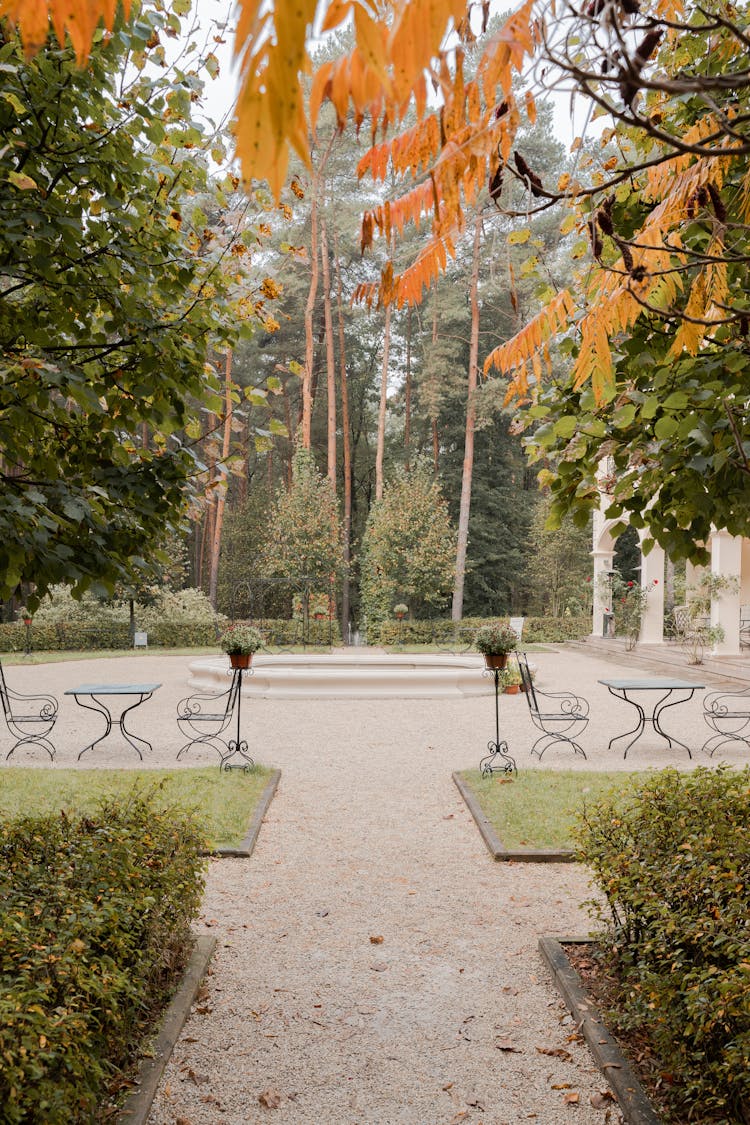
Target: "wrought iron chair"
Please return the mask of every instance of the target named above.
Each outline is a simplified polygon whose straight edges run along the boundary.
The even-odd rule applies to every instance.
[[[178,760],[195,744],[208,745],[217,751],[223,762],[230,753],[229,741],[221,736],[230,724],[237,705],[240,687],[240,678],[235,669],[230,687],[225,692],[217,694],[195,694],[180,701],[177,707],[177,723],[182,735],[188,737],[188,741],[177,753]]]
[[[741,742],[750,748],[750,738],[744,733],[750,725],[750,687],[737,691],[718,691],[709,693],[704,699],[704,708],[703,715],[707,724],[714,732],[703,745],[703,751],[711,756],[723,745],[736,741]]]
[[[58,715],[58,702],[54,696],[44,694],[36,695],[22,694],[8,688],[3,668],[0,661],[0,697],[6,722],[10,732],[17,740],[5,756],[7,761],[18,747],[27,744],[37,744],[47,751],[52,760],[55,756],[55,748],[47,736],[54,726]]]
[[[525,695],[533,723],[542,733],[531,748],[531,752],[540,758],[547,749],[559,742],[566,743],[572,747],[575,753],[587,757],[581,746],[568,732],[582,732],[589,721],[589,705],[586,699],[570,691],[556,692],[540,692],[534,684],[526,653],[520,651],[516,653],[522,681],[522,690]]]

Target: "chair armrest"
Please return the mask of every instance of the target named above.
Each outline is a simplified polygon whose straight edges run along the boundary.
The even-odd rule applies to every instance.
[[[58,701],[54,696],[42,694],[36,695],[30,695],[17,692],[12,689],[8,688],[7,693],[9,700],[17,701],[26,705],[35,703],[40,704],[40,710],[49,712],[45,717],[51,717],[57,713],[58,707]]]
[[[231,689],[219,694],[195,694],[181,700],[177,706],[178,718],[189,718],[204,713],[207,706],[211,706],[216,714],[216,709],[226,711]]]
[[[589,715],[589,704],[586,699],[570,691],[552,692],[545,692],[535,688],[537,696],[546,699],[554,699],[560,701],[562,710],[568,710],[585,715]]]

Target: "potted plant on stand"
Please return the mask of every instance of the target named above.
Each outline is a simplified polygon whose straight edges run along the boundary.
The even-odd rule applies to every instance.
[[[493,622],[480,627],[475,636],[475,646],[484,656],[486,667],[494,669],[504,669],[507,663],[509,652],[517,650],[518,638],[516,631],[508,624],[500,622]]]
[[[516,694],[520,692],[522,681],[520,670],[516,667],[512,666],[507,666],[502,673],[502,680],[505,694]]]
[[[253,654],[262,646],[264,639],[261,633],[254,627],[243,624],[235,624],[227,627],[221,635],[220,642],[223,651],[229,655],[230,663],[233,668],[249,668],[251,663]]]

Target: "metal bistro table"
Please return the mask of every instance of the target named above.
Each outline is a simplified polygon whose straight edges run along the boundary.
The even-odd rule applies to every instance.
[[[623,756],[626,757],[629,750],[642,735],[648,723],[652,725],[655,732],[667,741],[671,747],[675,745],[682,747],[692,759],[692,755],[688,746],[665,731],[661,724],[661,715],[666,708],[690,701],[696,691],[705,689],[705,685],[681,680],[662,678],[644,678],[642,679],[603,679],[598,681],[609,689],[610,694],[625,701],[635,707],[638,713],[638,723],[635,728],[611,739],[607,748],[611,748],[615,742],[633,735],[632,739],[627,743]],[[650,715],[646,714],[645,708],[636,698],[631,698],[631,693],[661,693],[654,704]]]
[[[125,718],[128,713],[149,699],[161,685],[156,682],[146,684],[86,684],[65,691],[65,695],[72,695],[81,707],[98,712],[104,716],[106,723],[106,728],[104,733],[81,751],[78,756],[79,761],[83,754],[101,743],[110,735],[113,725],[119,726],[122,736],[136,751],[142,761],[143,757],[139,743],[151,752],[152,746],[148,741],[126,729]],[[122,709],[118,717],[113,719],[109,704],[110,699],[120,696],[126,700],[135,699]]]

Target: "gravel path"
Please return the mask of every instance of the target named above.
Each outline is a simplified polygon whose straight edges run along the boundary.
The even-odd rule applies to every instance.
[[[254,756],[283,772],[252,859],[212,860],[199,929],[219,939],[211,975],[174,1051],[149,1120],[150,1125],[248,1125],[271,1120],[283,1125],[446,1125],[450,1123],[618,1125],[619,1110],[595,1105],[605,1084],[571,1023],[536,949],[539,935],[585,933],[588,918],[579,905],[590,895],[586,872],[576,865],[494,864],[451,780],[451,771],[476,765],[493,733],[492,701],[482,697],[462,700],[253,700],[242,713]],[[594,718],[582,740],[590,759],[585,763],[561,749],[546,754],[543,768],[601,769],[689,763],[651,740],[633,749],[628,762],[604,749],[612,732],[632,727],[632,711],[596,683],[598,676],[639,675],[638,666],[620,667],[571,651],[535,655],[542,688],[575,687],[590,698]],[[102,662],[93,678],[90,665],[45,665],[43,679],[51,691],[91,678],[161,680],[165,686],[141,712],[157,735],[152,765],[172,765],[179,742],[172,705],[185,693],[188,658],[142,656]],[[505,731],[521,768],[540,768],[527,757],[533,733],[523,696],[502,700]],[[69,698],[61,722],[59,765],[72,765],[94,717],[79,718]],[[698,699],[675,711],[670,729],[694,745],[706,737]],[[42,686],[30,668],[10,668],[11,685],[23,691]],[[729,761],[745,761],[739,750]]]

